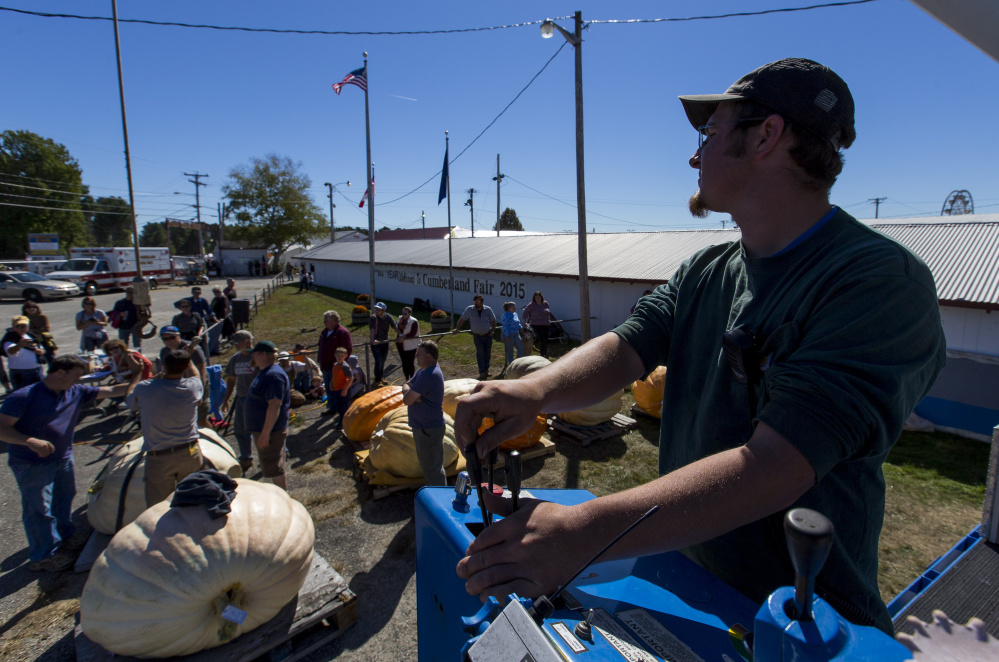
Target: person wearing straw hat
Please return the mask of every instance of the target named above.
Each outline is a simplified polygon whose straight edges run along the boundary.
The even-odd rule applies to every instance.
[[[40,341],[29,333],[30,320],[24,315],[13,317],[11,329],[3,336],[2,343],[3,352],[7,357],[11,383],[14,391],[27,386],[42,380],[42,365],[45,351]]]

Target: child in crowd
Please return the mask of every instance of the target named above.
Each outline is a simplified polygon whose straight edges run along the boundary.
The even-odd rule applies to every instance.
[[[309,396],[316,399],[321,400],[325,395],[325,390],[322,377],[312,377],[311,389],[309,391]]]
[[[348,350],[344,347],[338,347],[335,352],[335,363],[332,370],[333,374],[331,381],[329,396],[332,400],[334,410],[338,412],[339,418],[334,429],[340,429],[342,425],[342,418],[349,404],[349,395],[350,389],[354,382],[353,370],[348,362]]]
[[[504,312],[501,317],[501,338],[505,346],[505,363],[504,370],[513,360],[513,353],[515,347],[516,349],[518,358],[525,355],[525,349],[521,335],[523,325],[515,311],[516,307],[515,302],[507,302],[503,304]]]

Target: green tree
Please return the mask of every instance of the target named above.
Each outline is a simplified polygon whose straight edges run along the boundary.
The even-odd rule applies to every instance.
[[[199,254],[197,230],[176,227],[171,224],[168,243],[165,222],[151,222],[144,225],[140,233],[140,246],[147,247],[168,247],[173,255],[184,255],[191,256]],[[205,254],[214,252],[217,243],[218,229],[218,224],[206,224],[202,232]]]
[[[77,162],[63,145],[28,131],[14,130],[0,132],[0,234],[4,239],[0,244],[0,256],[8,258],[21,257],[28,249],[27,234],[32,233],[59,233],[60,247],[66,252],[70,246],[87,245],[91,240],[86,217],[82,210],[82,201],[90,194],[82,182],[82,172]]]
[[[515,211],[508,207],[503,212],[500,217],[499,222],[493,226],[493,230],[512,230],[523,231],[524,229]]]
[[[271,154],[262,159],[252,159],[249,165],[238,166],[229,173],[229,180],[221,188],[231,212],[230,216],[242,236],[275,247],[275,263],[280,262],[281,255],[294,243],[309,243],[313,238],[329,233],[328,220],[322,211],[309,197],[310,178],[300,171],[301,165],[286,157]]]
[[[131,210],[130,205],[120,197],[100,197],[94,200],[87,195],[83,204],[84,211],[88,218],[91,233],[95,246],[133,246],[132,233]]]

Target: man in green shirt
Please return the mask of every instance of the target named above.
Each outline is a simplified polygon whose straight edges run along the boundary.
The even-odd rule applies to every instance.
[[[462,444],[475,443],[479,455],[528,427],[538,412],[572,411],[599,401],[663,364],[667,369],[660,442],[660,478],[642,486],[572,507],[532,501],[473,541],[457,569],[470,593],[503,596],[512,591],[531,596],[552,591],[628,523],[656,504],[662,509],[601,558],[624,558],[678,549],[758,603],[795,577],[780,526],[786,510],[806,506],[826,514],[836,527],[837,539],[817,582],[816,592],[851,621],[893,630],[877,586],[877,545],[884,514],[884,479],[880,467],[914,405],[926,394],[944,364],[945,346],[934,283],[926,266],[908,250],[829,204],[828,193],[842,168],[841,151],[855,139],[853,99],[845,82],[829,69],[810,60],[786,59],[763,66],[738,80],[724,94],[680,97],[689,120],[699,134],[699,146],[689,163],[700,175],[689,209],[698,217],[713,211],[730,213],[741,231],[741,241],[704,249],[684,262],[670,281],[642,299],[627,322],[555,363],[520,380],[484,383],[458,406],[455,429]],[[739,383],[729,361],[744,365],[750,384]],[[488,414],[498,423],[477,438],[478,424]],[[490,506],[501,515],[510,511],[504,501],[494,499]]]

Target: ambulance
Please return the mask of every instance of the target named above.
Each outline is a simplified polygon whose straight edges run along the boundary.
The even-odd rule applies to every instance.
[[[77,285],[85,296],[92,296],[101,291],[124,288],[132,282],[136,275],[135,252],[134,247],[113,247],[107,248],[97,247],[95,248],[71,248],[69,259],[48,275],[49,279],[69,281]],[[167,248],[144,247],[139,249],[142,275],[149,283],[151,289],[155,289],[160,283],[170,283],[174,279],[169,252]]]

